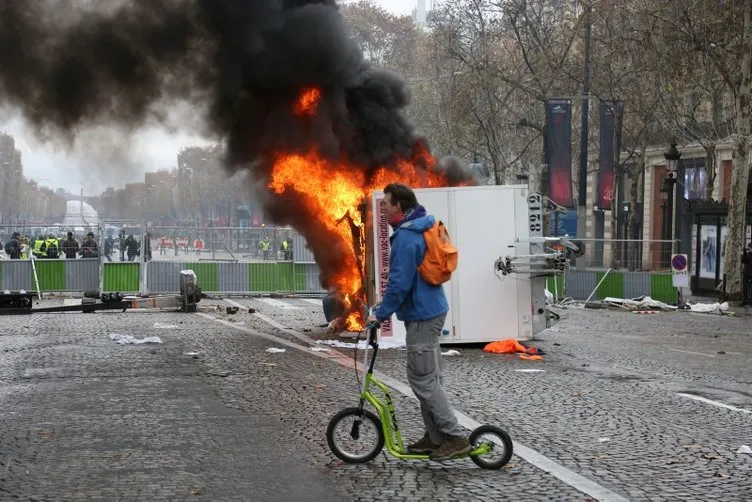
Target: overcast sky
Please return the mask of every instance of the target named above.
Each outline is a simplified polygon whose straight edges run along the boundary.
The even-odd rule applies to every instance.
[[[207,143],[187,132],[171,134],[164,130],[154,128],[141,131],[129,141],[116,134],[109,135],[107,144],[117,143],[117,148],[101,152],[91,152],[90,147],[93,141],[81,141],[86,147],[79,146],[70,151],[62,147],[38,143],[30,133],[24,129],[24,124],[19,118],[0,124],[0,132],[5,132],[15,137],[16,148],[22,151],[25,175],[52,189],[63,187],[77,194],[83,188],[86,195],[100,194],[107,186],[122,187],[125,183],[143,181],[143,172],[175,168],[178,151],[183,147]],[[377,4],[396,14],[406,15],[411,13],[418,0],[375,0]]]

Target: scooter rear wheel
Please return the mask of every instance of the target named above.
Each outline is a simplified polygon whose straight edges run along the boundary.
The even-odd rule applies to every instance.
[[[496,470],[500,469],[509,462],[513,454],[513,444],[511,439],[507,432],[497,426],[489,425],[482,425],[471,432],[468,439],[473,448],[477,448],[482,443],[489,442],[488,435],[497,439],[490,439],[493,449],[491,453],[481,456],[471,455],[470,458],[475,464],[482,468],[492,470]]]
[[[352,464],[366,463],[374,459],[384,447],[385,439],[381,421],[375,414],[367,410],[359,410],[356,406],[340,410],[330,421],[326,434],[328,445],[335,456],[344,462]],[[359,442],[365,434],[369,437],[369,444],[360,446],[361,451],[351,452],[345,442]]]

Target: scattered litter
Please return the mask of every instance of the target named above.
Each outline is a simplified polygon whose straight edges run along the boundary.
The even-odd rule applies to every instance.
[[[198,356],[199,354],[199,352],[187,352],[183,354],[187,356]]]
[[[635,314],[657,314],[660,312],[656,310],[637,310],[632,312]]]
[[[177,326],[172,324],[157,322],[155,322],[153,326],[154,329],[176,329],[179,327]]]
[[[341,348],[355,348],[357,344],[348,342],[343,342],[336,340],[320,340],[315,343]],[[406,347],[406,343],[403,341],[389,341],[383,340],[379,342],[379,349],[402,349]],[[367,346],[367,341],[364,340],[357,343],[358,349],[365,349]]]
[[[552,293],[546,288],[545,289],[545,303],[548,305],[550,305],[554,303],[554,297]]]
[[[625,299],[610,297],[605,298],[602,302],[606,306],[628,310],[635,310],[646,311],[653,310],[672,311],[677,310],[677,307],[655,300],[648,296],[644,296],[633,299]]]
[[[462,354],[459,351],[455,350],[450,350],[446,352],[442,352],[442,355],[445,356],[458,356]]]
[[[531,373],[536,372],[545,372],[545,370],[539,369],[517,369],[514,371],[519,372]]]
[[[322,347],[311,347],[311,350],[315,352],[330,352],[330,349]]]
[[[737,451],[736,453],[747,454],[752,454],[752,448],[746,445],[742,445]]]
[[[483,349],[484,352],[503,354],[508,354],[517,353],[520,358],[526,360],[542,360],[543,351],[531,346],[532,347],[526,347],[513,338],[492,342],[486,345]]]
[[[717,302],[713,303],[706,303],[688,304],[689,310],[696,313],[725,314],[729,311],[729,306],[728,302],[720,303]]]
[[[610,438],[606,437],[600,437],[599,439],[598,437],[598,442],[601,443],[609,442],[610,440]]]
[[[256,309],[254,308],[249,308],[248,311],[249,314],[253,314],[256,313]]]
[[[269,347],[271,348],[266,349],[266,352],[273,353],[282,353],[286,352],[286,349],[277,348],[273,347]]]
[[[142,339],[138,339],[131,335],[109,334],[110,339],[121,345],[130,344],[141,344],[152,343],[163,344],[162,340],[156,336],[150,337],[146,337]]]
[[[701,458],[708,460],[713,460],[720,459],[720,457],[716,455],[712,454],[704,454],[700,456],[703,457]]]
[[[237,314],[239,310],[239,307],[235,306],[230,306],[226,307],[226,313],[229,314]]]

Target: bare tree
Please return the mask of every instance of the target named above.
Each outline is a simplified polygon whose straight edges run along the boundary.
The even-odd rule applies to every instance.
[[[752,68],[752,0],[672,0],[659,3],[652,14],[661,21],[662,47],[669,61],[675,61],[677,65],[695,65],[698,58],[709,61],[724,85],[724,92],[731,96],[735,105],[733,124],[728,127],[733,139],[733,152],[731,184],[728,218],[728,234],[723,257],[725,288],[730,298],[738,298],[741,292],[741,273],[740,258],[744,242],[748,183],[749,179],[749,158],[750,136],[752,132]]]

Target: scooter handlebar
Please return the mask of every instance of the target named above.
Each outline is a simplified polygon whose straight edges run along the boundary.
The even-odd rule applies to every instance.
[[[380,326],[380,322],[374,321],[367,324],[365,329],[366,329],[368,342],[371,346],[377,342],[377,330]]]

